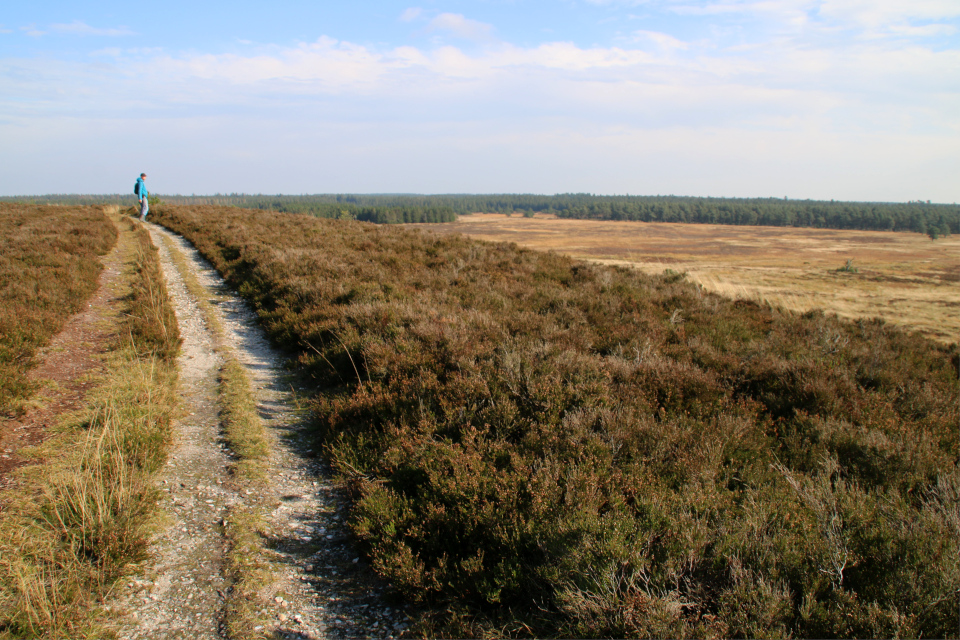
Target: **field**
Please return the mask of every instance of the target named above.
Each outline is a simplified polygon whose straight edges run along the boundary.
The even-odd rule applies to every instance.
[[[957,636],[959,480],[956,471],[958,406],[957,349],[876,321],[846,321],[819,312],[801,313],[711,294],[674,273],[648,275],[631,268],[583,263],[564,256],[416,230],[228,207],[159,207],[155,219],[188,238],[254,307],[270,337],[290,353],[312,397],[318,443],[353,495],[349,524],[373,567],[428,613],[415,631],[426,636],[641,637],[846,637]]]
[[[867,231],[580,220],[567,220],[539,214],[531,219],[519,215],[481,214],[460,217],[455,224],[425,225],[437,233],[461,233],[479,239],[510,242],[537,250],[551,250],[571,256],[607,264],[629,264],[646,273],[660,273],[667,269],[687,273],[690,280],[724,296],[766,301],[801,313],[818,307],[846,318],[877,317],[950,344],[960,339],[960,235],[932,240],[922,233]],[[852,270],[843,271],[850,259]]]

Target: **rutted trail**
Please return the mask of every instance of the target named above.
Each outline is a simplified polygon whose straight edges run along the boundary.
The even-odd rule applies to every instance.
[[[151,554],[155,562],[144,578],[131,580],[126,605],[137,616],[121,638],[209,638],[226,636],[225,607],[231,585],[225,572],[227,550],[223,522],[234,510],[251,510],[263,514],[265,554],[273,565],[276,581],[262,588],[254,635],[266,637],[316,638],[331,637],[392,637],[408,627],[407,614],[381,597],[389,588],[374,576],[351,548],[344,523],[343,504],[325,466],[315,456],[302,432],[303,423],[293,391],[282,370],[283,356],[270,346],[250,309],[224,283],[221,277],[184,239],[164,229],[149,224],[154,243],[158,248],[184,341],[180,358],[183,416],[177,426],[176,442],[161,482],[169,524],[157,538]],[[272,447],[264,486],[249,486],[229,473],[232,455],[224,443],[217,413],[217,378],[223,355],[228,352],[244,366]],[[189,270],[206,291],[218,330],[207,325],[202,305],[191,295],[170,251],[182,252]]]
[[[151,550],[154,563],[143,579],[136,579],[131,583],[135,590],[128,604],[133,613],[133,624],[121,632],[120,638],[218,638],[222,624],[223,592],[227,586],[223,573],[225,551],[220,526],[223,510],[237,500],[236,492],[226,487],[228,458],[221,445],[216,407],[216,381],[220,360],[215,351],[213,337],[203,318],[197,302],[189,293],[183,279],[171,262],[168,251],[153,232],[153,242],[160,249],[161,262],[169,293],[175,309],[183,343],[178,361],[180,372],[181,417],[175,425],[175,441],[167,466],[160,479],[163,496],[161,505],[168,517],[165,528],[154,541]]]

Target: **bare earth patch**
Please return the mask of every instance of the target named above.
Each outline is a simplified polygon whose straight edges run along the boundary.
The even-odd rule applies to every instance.
[[[484,240],[508,242],[539,250],[551,250],[578,258],[609,264],[629,265],[651,274],[669,269],[682,272],[708,289],[735,298],[762,300],[797,312],[820,308],[847,318],[878,317],[944,342],[955,342],[960,334],[960,248],[960,236],[934,240],[917,233],[771,227],[577,220],[567,220],[541,214],[531,218],[498,214],[476,214],[460,217],[456,223],[412,226],[440,233],[458,233]],[[850,259],[853,271],[843,271]]]

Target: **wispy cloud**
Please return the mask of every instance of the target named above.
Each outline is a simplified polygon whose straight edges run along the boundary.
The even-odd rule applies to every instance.
[[[685,16],[702,16],[750,17],[784,26],[823,29],[851,28],[862,31],[862,35],[875,37],[879,34],[919,37],[929,37],[953,34],[954,27],[942,23],[960,18],[960,4],[954,0],[820,0],[583,0],[589,4],[601,6],[644,6],[649,9]]]
[[[633,33],[635,42],[651,42],[659,48],[666,51],[677,50],[685,50],[689,48],[689,44],[665,33],[642,30],[638,30]]]
[[[0,24],[0,34],[9,34],[13,33],[13,29],[6,29],[4,25]]]
[[[953,0],[911,0],[907,2],[900,0],[824,0],[818,3],[818,13],[824,17],[874,28],[907,23],[913,21],[934,21],[947,20],[960,17],[960,3]]]
[[[31,24],[26,26],[20,27],[20,30],[24,32],[27,35],[33,37],[39,37],[47,34],[47,32],[37,29],[35,24]]]
[[[400,16],[399,20],[403,22],[411,22],[415,20],[421,16],[423,12],[421,8],[416,7],[407,8]]]
[[[136,35],[135,32],[124,26],[113,28],[99,28],[93,27],[79,20],[76,20],[71,23],[66,24],[62,23],[53,24],[49,26],[50,31],[60,34],[86,36],[119,37]]]
[[[476,41],[489,41],[493,39],[493,29],[492,25],[469,19],[461,14],[443,13],[434,18],[428,25],[428,31],[444,31],[464,39]]]

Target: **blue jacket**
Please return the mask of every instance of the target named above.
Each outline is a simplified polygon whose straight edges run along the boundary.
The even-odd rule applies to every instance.
[[[148,198],[149,193],[146,187],[142,177],[138,177],[137,182],[137,186],[140,188],[137,190],[139,194],[138,198]]]

